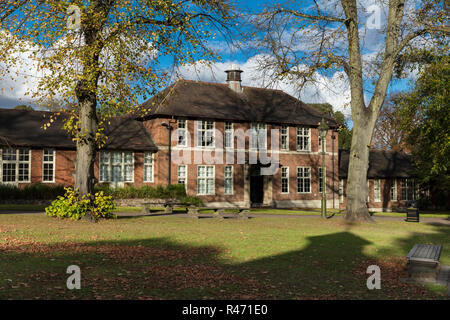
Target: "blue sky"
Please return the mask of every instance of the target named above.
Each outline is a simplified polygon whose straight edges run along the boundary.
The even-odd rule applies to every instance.
[[[231,63],[237,63],[243,71],[243,85],[264,86],[262,76],[255,69],[257,62],[256,53],[236,51],[231,52],[226,49],[226,44],[220,39],[212,44],[226,50],[220,50],[222,61],[215,63],[211,69],[201,65],[193,66],[184,66],[178,70],[177,76],[189,79],[225,82],[225,71]],[[343,111],[349,118],[350,114],[348,82],[342,72],[326,72],[317,75],[320,86],[306,88],[300,93],[294,83],[280,83],[274,84],[279,88],[307,102],[329,102],[338,110]],[[1,79],[1,87],[12,88],[0,97],[0,107],[12,107],[19,104],[29,103],[24,93],[28,87],[33,86],[28,82],[32,81],[29,77],[28,80],[14,82]],[[368,57],[382,49],[383,39],[383,33],[370,30],[365,35],[365,46],[362,53]],[[259,12],[267,5],[273,5],[278,1],[232,0],[239,11],[245,14]],[[390,91],[408,90],[410,83],[410,79],[393,81],[390,86]],[[281,1],[286,5],[306,9],[314,3],[309,0],[303,1]],[[319,4],[324,3],[324,10],[333,10],[328,4],[335,0],[317,0]],[[360,0],[360,4],[367,7],[376,0]],[[365,86],[370,89],[371,81],[366,79]],[[363,11],[360,20],[364,20],[365,16]],[[366,98],[370,99],[370,92],[366,94]]]

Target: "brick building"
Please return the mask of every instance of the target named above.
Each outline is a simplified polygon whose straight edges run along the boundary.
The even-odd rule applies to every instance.
[[[321,190],[321,141],[318,130],[319,123],[323,117],[329,127],[325,141],[325,165],[327,206],[337,208],[345,203],[344,161],[339,161],[337,124],[334,120],[282,91],[242,86],[240,78],[241,71],[237,68],[227,71],[227,84],[179,80],[143,104],[134,115],[113,118],[105,130],[108,140],[106,145],[98,151],[95,163],[95,176],[99,183],[105,183],[118,187],[130,185],[166,185],[170,183],[185,183],[188,195],[198,196],[211,206],[260,206],[320,208]],[[0,109],[0,182],[21,186],[37,182],[69,185],[73,184],[75,145],[62,129],[61,116],[45,132],[41,127],[49,117],[49,112]],[[384,188],[384,184],[377,182],[378,189]],[[375,201],[371,204],[379,208],[379,203]],[[267,174],[268,168],[276,169]],[[391,177],[380,177],[383,181]]]
[[[413,163],[411,155],[401,152],[381,150],[371,150],[369,156],[369,167],[367,175],[368,180],[369,192],[367,203],[371,211],[390,211],[396,208],[406,207],[408,201],[419,199],[419,189],[412,174],[413,170]],[[349,156],[349,151],[345,150],[339,150],[339,198],[340,208],[344,210],[346,203],[346,191]]]

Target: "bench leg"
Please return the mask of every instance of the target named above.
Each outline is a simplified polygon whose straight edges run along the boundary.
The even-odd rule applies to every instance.
[[[188,214],[190,217],[195,219],[199,219],[198,209],[196,208],[188,208]]]
[[[240,219],[248,219],[249,210],[245,209],[246,210],[240,210],[238,214]]]
[[[217,209],[215,210],[214,211],[214,217],[222,220],[224,219],[224,210],[222,209]]]
[[[165,206],[165,208],[164,213],[168,214],[172,214],[173,212],[173,207],[169,206]]]

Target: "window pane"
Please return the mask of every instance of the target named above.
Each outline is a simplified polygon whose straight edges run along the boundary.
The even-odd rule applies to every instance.
[[[198,182],[198,194],[205,194],[206,190],[205,184],[205,180],[203,179],[199,179]]]
[[[114,182],[122,182],[122,167],[120,166],[114,165],[116,166],[112,166],[111,175],[112,173],[111,181]]]
[[[100,152],[100,163],[108,163],[109,161],[109,153],[107,152]]]
[[[131,164],[133,161],[133,154],[130,152],[125,152],[124,155],[124,163],[126,163]]]
[[[29,164],[27,163],[19,163],[19,167],[18,178],[19,181],[29,181]]]
[[[105,182],[109,181],[108,166],[109,165],[101,164],[100,167],[100,181],[105,181]]]
[[[145,174],[144,178],[145,182],[149,182],[153,181],[153,167],[150,165],[146,165],[144,169],[145,170],[144,174]]]
[[[43,181],[53,181],[53,164],[51,163],[44,163],[43,166]]]
[[[207,180],[207,188],[206,193],[209,194],[213,194],[214,192],[214,180],[209,178]]]
[[[309,136],[310,132],[309,128],[299,127],[297,127],[297,150],[304,151],[308,151],[309,149]]]
[[[7,148],[3,148],[2,151],[2,160],[7,161],[15,161],[17,156],[16,155],[16,151],[15,149]]]
[[[131,165],[125,165],[124,167],[125,175],[124,180],[127,182],[133,181],[133,166]]]
[[[2,170],[3,182],[15,182],[16,180],[16,164],[14,163],[4,163],[3,166]]]
[[[152,164],[153,160],[153,154],[149,152],[146,152],[144,155],[144,163],[147,164]]]
[[[29,150],[27,149],[19,149],[19,161],[24,161],[28,162],[29,160]],[[53,152],[52,155],[53,157]]]
[[[120,152],[112,152],[111,155],[111,162],[115,164],[122,163],[122,153]]]
[[[178,166],[178,183],[181,184],[185,184],[186,182],[186,166],[182,165]]]

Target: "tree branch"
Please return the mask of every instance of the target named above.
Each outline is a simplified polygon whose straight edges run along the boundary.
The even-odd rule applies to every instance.
[[[318,16],[306,14],[294,10],[288,9],[280,8],[271,13],[274,16],[283,13],[288,13],[295,16],[305,18],[310,20],[321,21],[338,22],[342,22],[342,23],[346,21],[346,19],[321,15],[316,15]]]
[[[406,45],[415,38],[428,33],[435,32],[439,32],[450,33],[450,27],[446,26],[431,26],[416,31],[408,34],[400,43],[397,47],[394,53],[394,56],[397,57]]]

